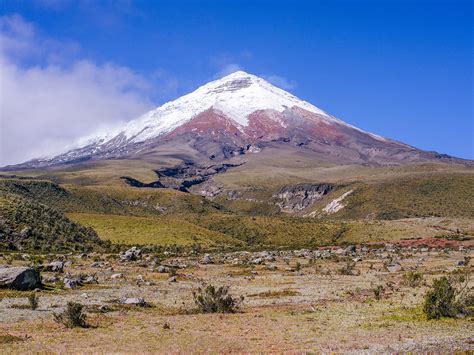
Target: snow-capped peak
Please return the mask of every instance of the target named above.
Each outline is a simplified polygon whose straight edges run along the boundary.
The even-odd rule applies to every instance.
[[[296,106],[324,116],[330,121],[335,120],[320,109],[271,84],[262,78],[247,73],[243,71],[237,71],[222,78],[203,85],[193,92],[163,105],[128,123],[121,133],[128,139],[132,139],[133,142],[140,142],[169,132],[190,120],[198,114],[212,107],[222,112],[227,116],[243,126],[248,124],[247,116],[256,110],[271,109],[281,111]]]

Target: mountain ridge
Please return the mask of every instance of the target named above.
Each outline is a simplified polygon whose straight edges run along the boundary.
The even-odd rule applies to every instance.
[[[464,164],[468,161],[433,152],[427,152],[410,146],[360,129],[332,116],[315,106],[269,83],[263,79],[242,71],[237,71],[220,79],[207,83],[190,93],[150,111],[105,135],[97,137],[84,146],[47,159],[34,159],[24,163],[2,168],[2,170],[15,170],[41,168],[66,164],[74,164],[90,160],[117,159],[127,158],[138,159],[148,151],[167,144],[174,139],[188,145],[202,156],[201,161],[228,159],[236,155],[258,152],[270,143],[284,143],[297,148],[307,149],[333,162],[384,165],[395,165],[423,161],[439,160]]]

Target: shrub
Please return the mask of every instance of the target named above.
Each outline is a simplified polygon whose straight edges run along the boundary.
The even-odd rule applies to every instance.
[[[421,283],[423,280],[423,276],[421,273],[413,271],[408,271],[404,276],[404,278],[403,283],[408,286],[413,287],[418,287]]]
[[[86,328],[87,326],[86,319],[86,315],[84,311],[84,305],[78,303],[72,302],[68,302],[66,309],[62,313],[54,314],[54,318],[56,322],[62,324],[68,328],[81,327]]]
[[[455,290],[452,286],[447,277],[442,277],[442,278],[434,280],[434,282],[431,290],[428,291],[425,296],[425,300],[423,308],[424,313],[426,314],[428,319],[438,319],[442,317],[450,317],[454,316],[455,309],[454,305],[455,301]]]
[[[375,297],[376,300],[380,300],[382,295],[383,291],[384,290],[382,285],[378,285],[378,286],[373,289],[373,290]]]
[[[460,313],[465,315],[471,311],[473,300],[473,296],[468,286],[469,282],[469,273],[462,270],[462,271],[451,274],[449,278],[445,276],[439,279],[435,279],[431,289],[426,293],[423,308],[423,310],[428,319],[438,319],[442,317],[453,317]]]
[[[344,266],[337,270],[340,275],[355,275],[354,269],[356,264],[357,263],[350,261],[348,261]]]
[[[228,286],[222,286],[217,288],[212,285],[208,285],[207,287],[203,288],[199,288],[193,292],[194,301],[199,311],[203,313],[235,313],[240,306],[240,304],[243,300],[243,296],[237,299],[228,294],[229,288]]]
[[[37,293],[31,293],[28,297],[28,301],[30,309],[35,310],[37,309],[39,302],[39,297],[35,294]]]

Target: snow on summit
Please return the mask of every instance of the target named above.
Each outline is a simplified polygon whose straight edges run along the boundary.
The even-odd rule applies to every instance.
[[[207,83],[191,93],[163,105],[128,123],[122,132],[126,138],[136,142],[140,142],[160,135],[169,132],[190,120],[198,114],[212,107],[222,112],[227,116],[243,126],[248,124],[247,116],[257,110],[270,109],[281,111],[294,106],[325,116],[330,121],[335,120],[320,109],[269,83],[263,79],[242,71],[237,71],[220,79]]]

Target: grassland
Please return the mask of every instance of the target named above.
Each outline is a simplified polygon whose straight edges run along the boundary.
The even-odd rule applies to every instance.
[[[436,236],[460,230],[465,235],[473,235],[472,221],[474,217],[474,169],[440,164],[431,164],[397,167],[332,166],[327,163],[316,164],[304,155],[283,155],[281,161],[269,159],[270,149],[243,165],[216,176],[214,181],[228,191],[236,191],[238,198],[228,198],[224,194],[211,201],[201,196],[167,189],[132,188],[116,177],[122,174],[148,181],[157,177],[151,169],[155,163],[148,162],[138,167],[137,162],[121,161],[94,162],[61,170],[36,171],[37,178],[0,178],[0,194],[9,194],[53,209],[68,216],[79,225],[93,228],[101,238],[115,243],[169,245],[200,245],[206,248],[224,247],[261,248],[274,246],[287,248],[316,247],[321,245],[384,241],[408,238]],[[334,185],[335,189],[316,204],[291,216],[281,213],[275,203],[273,195],[286,183],[317,183],[326,182]],[[330,216],[321,212],[323,207],[343,192],[354,190],[344,201],[345,208]],[[27,225],[19,223],[14,228],[18,234]],[[303,218],[313,211],[316,218]],[[165,160],[161,164],[172,164],[173,160]],[[449,225],[447,232],[443,224]]]
[[[98,234],[100,238],[118,243],[127,244],[145,244],[167,246],[175,244],[182,246],[186,246],[199,245],[206,248],[244,247],[245,243],[239,240],[218,232],[212,231],[198,226],[181,219],[166,216],[144,217],[103,214],[93,214],[71,213],[67,215],[72,220],[85,226],[93,228]]]

